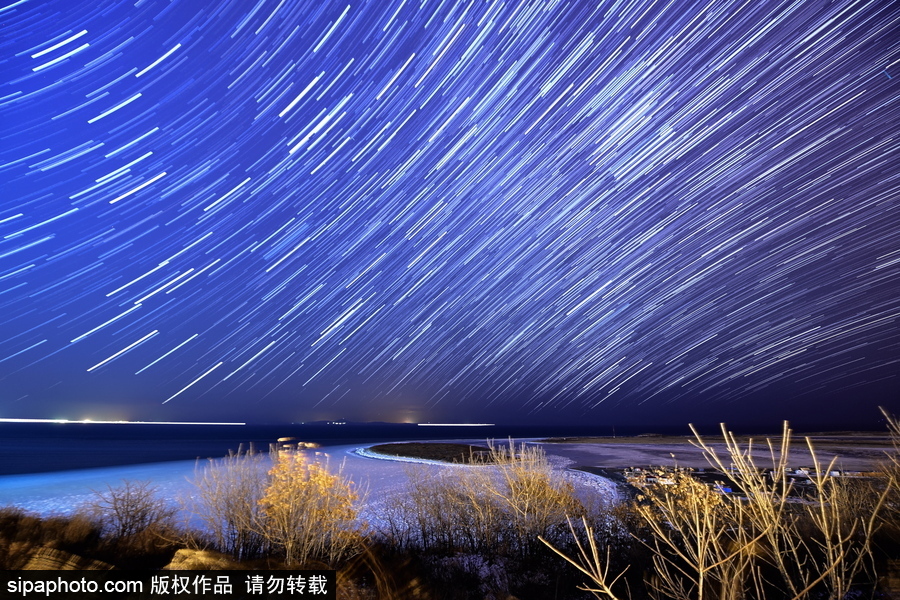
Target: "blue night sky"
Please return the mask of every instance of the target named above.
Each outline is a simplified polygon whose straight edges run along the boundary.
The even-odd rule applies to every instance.
[[[900,142],[900,9],[888,1],[617,1],[533,2],[411,0],[308,2],[296,0],[3,0],[0,15],[0,417],[256,420],[451,420],[534,423],[780,419],[810,417],[835,423],[877,419],[876,405],[898,406],[900,362]]]

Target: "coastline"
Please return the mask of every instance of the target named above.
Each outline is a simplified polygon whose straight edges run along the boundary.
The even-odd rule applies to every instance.
[[[0,475],[0,505],[13,504],[45,514],[70,512],[78,502],[89,498],[94,490],[105,489],[106,485],[117,485],[123,480],[151,480],[173,499],[193,474],[198,461],[203,464],[209,455],[171,460],[152,460],[160,454],[155,450],[144,453],[144,461],[137,461],[142,441],[104,440],[98,450],[116,450],[123,445],[131,447],[134,461],[117,465],[93,466],[71,469],[42,470]],[[545,451],[552,465],[583,484],[599,488],[607,496],[608,485],[617,486],[613,480],[590,472],[590,469],[621,469],[627,467],[710,467],[700,449],[691,444],[691,438],[684,436],[650,436],[621,438],[541,438],[515,439],[517,443],[539,444]],[[370,488],[373,493],[391,493],[403,487],[407,476],[398,463],[419,464],[432,468],[479,466],[381,454],[369,448],[380,443],[424,440],[376,440],[323,446],[319,451],[341,458],[333,463],[347,463],[345,471],[357,484]],[[892,449],[888,435],[836,432],[810,436],[820,462],[827,463],[836,456],[835,468],[850,471],[874,471],[886,460],[886,452]],[[803,437],[795,435],[791,448],[790,467],[810,465],[811,459]],[[761,468],[772,463],[764,438],[754,438],[754,459]],[[433,439],[429,443],[484,443],[484,438]],[[710,436],[705,439],[720,456],[726,455],[721,438]],[[49,462],[61,452],[46,444],[41,450],[49,455],[42,460]],[[232,444],[218,440],[219,457],[224,456]],[[739,440],[746,447],[748,436],[740,436]],[[14,456],[2,453],[4,460],[14,460]],[[177,451],[191,450],[189,445]]]
[[[578,464],[603,468],[650,467],[675,467],[710,468],[701,448],[694,444],[694,438],[687,436],[655,436],[628,438],[588,438],[543,440],[546,452],[568,457]],[[848,435],[826,434],[809,437],[820,463],[828,464],[835,457],[835,467],[843,470],[866,471],[878,470],[893,447],[889,434],[879,435]],[[752,440],[753,457],[758,467],[771,466],[772,459],[766,440],[771,439],[777,450],[781,436],[737,436],[738,445],[746,449]],[[789,466],[799,466],[813,463],[805,437],[797,435],[792,437],[789,449]],[[727,448],[721,436],[702,436],[705,443],[721,457],[727,456]]]
[[[554,454],[547,453],[547,457],[552,467],[572,483],[581,488],[583,492],[590,491],[597,494],[601,502],[615,503],[623,499],[624,495],[620,485],[615,481],[599,474],[584,470],[572,461]],[[442,461],[377,453],[367,448],[357,448],[350,453],[365,459],[412,464],[432,465],[442,467],[492,469],[496,465],[484,464],[451,463]],[[542,442],[528,441],[524,443],[530,443],[544,446]]]

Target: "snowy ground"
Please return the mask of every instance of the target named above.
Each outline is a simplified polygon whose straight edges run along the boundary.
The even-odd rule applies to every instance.
[[[192,487],[189,481],[194,475],[198,464],[195,460],[170,462],[26,475],[0,476],[0,506],[13,505],[43,514],[68,514],[95,495],[92,490],[106,490],[108,485],[114,487],[121,484],[123,480],[138,481],[150,480],[163,497],[173,500],[183,494],[189,493]],[[485,468],[451,465],[429,461],[377,455],[358,445],[324,447],[319,453],[326,455],[332,470],[342,465],[343,472],[355,482],[365,495],[364,517],[371,523],[377,523],[380,507],[386,498],[403,491],[409,479],[409,463],[414,463],[427,470],[478,468]],[[615,484],[604,478],[568,469],[573,463],[573,458],[566,456],[552,445],[544,445],[552,466],[562,472],[572,481],[583,500],[592,504],[597,501],[610,502],[617,500]]]
[[[402,493],[408,482],[410,464],[420,465],[416,468],[436,469],[488,469],[492,467],[464,465],[451,465],[434,461],[376,454],[367,448],[355,448],[349,447],[343,451],[344,470],[353,480],[364,484],[369,481],[369,492],[363,514],[364,519],[377,527],[379,520],[380,508],[385,500],[395,494]],[[608,479],[581,471],[569,470],[574,463],[572,459],[554,454],[548,454],[548,460],[553,468],[563,473],[573,484],[579,497],[586,506],[594,507],[600,504],[609,504],[618,500],[616,485]],[[460,443],[484,443],[480,440],[459,440]],[[332,459],[339,457],[337,452],[331,452]]]

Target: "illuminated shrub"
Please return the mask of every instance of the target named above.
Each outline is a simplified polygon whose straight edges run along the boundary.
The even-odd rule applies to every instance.
[[[287,564],[303,563],[312,558],[332,564],[360,550],[363,539],[356,506],[359,498],[348,479],[344,478],[340,469],[335,474],[329,471],[326,464],[308,460],[302,453],[274,454],[275,464],[268,474],[268,482],[259,504],[261,508],[261,533],[268,543],[282,551]]]

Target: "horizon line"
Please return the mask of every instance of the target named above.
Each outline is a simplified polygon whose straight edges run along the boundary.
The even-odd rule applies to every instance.
[[[80,420],[60,419],[19,418],[0,418],[0,423],[45,423],[68,424],[72,423],[83,424],[130,424],[171,425],[210,425],[233,426],[242,426],[247,424],[244,422],[191,422],[169,421],[140,421],[118,420],[98,420],[84,419]]]
[[[496,426],[492,423],[418,423],[417,426],[425,426],[448,427],[473,427]]]

